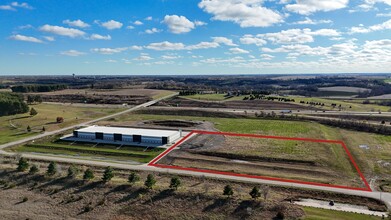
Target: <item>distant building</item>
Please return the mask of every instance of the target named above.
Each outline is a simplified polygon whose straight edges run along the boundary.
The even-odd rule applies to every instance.
[[[149,145],[147,144],[158,145],[171,144],[181,137],[181,131],[169,130],[146,129],[138,128],[112,127],[102,126],[91,126],[79,129],[73,131],[73,139],[78,139],[81,141],[87,141],[98,142],[102,141],[107,142],[114,142],[112,143],[121,142],[122,144],[126,144]]]

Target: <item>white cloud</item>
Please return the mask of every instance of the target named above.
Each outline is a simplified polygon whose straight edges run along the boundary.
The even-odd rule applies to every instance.
[[[391,29],[391,19],[388,19],[390,20],[384,22],[380,24],[373,25],[368,27],[364,27],[361,25],[357,27],[353,27],[351,28],[349,33],[351,34],[360,33],[367,33],[376,31],[387,30]]]
[[[208,13],[213,15],[212,19],[222,21],[231,21],[238,24],[242,27],[266,27],[271,26],[274,24],[283,22],[283,16],[277,12],[262,6],[263,0],[203,0],[197,5],[202,9]]]
[[[58,35],[65,36],[73,38],[77,37],[81,37],[85,35],[85,32],[82,31],[77,29],[71,28],[67,28],[59,26],[53,26],[47,24],[41,27],[40,26],[40,31],[46,32]]]
[[[23,3],[13,2],[11,4],[5,5],[0,5],[0,10],[5,10],[16,11],[16,8],[19,8],[30,9],[30,10],[34,8],[32,7],[27,3]]]
[[[191,50],[202,49],[214,48],[219,47],[219,44],[215,42],[201,42],[199,43],[194,45],[190,45],[186,47],[187,50]]]
[[[245,54],[249,53],[249,51],[239,48],[231,48],[229,49],[230,53],[235,54]]]
[[[376,17],[391,17],[391,12],[387,13],[380,13],[376,14]]]
[[[32,7],[27,3],[23,3],[13,2],[12,1],[11,6],[16,7],[27,9],[33,9],[33,7]]]
[[[110,60],[106,60],[103,62],[110,63],[117,63],[118,61],[117,60],[109,59]]]
[[[109,30],[120,29],[123,25],[122,23],[114,20],[111,20],[101,23],[101,26]]]
[[[225,37],[212,37],[214,43],[215,42],[219,44],[224,44],[228,46],[237,46],[237,45],[233,43],[232,39],[229,39]]]
[[[90,50],[93,52],[94,52],[102,54],[108,55],[116,53],[119,53],[127,50],[129,48],[123,47],[121,48],[95,48]]]
[[[153,29],[149,29],[145,30],[145,33],[150,34],[158,33],[162,31],[162,30],[155,28],[151,28]]]
[[[142,22],[138,20],[133,23],[135,25],[143,25],[143,22]]]
[[[181,56],[169,55],[164,55],[160,57],[165,60],[170,60],[177,59],[181,58]]]
[[[380,3],[386,4],[391,6],[391,0],[362,0],[365,2],[362,4],[358,5],[359,10],[353,10],[350,12],[363,11],[368,11],[374,8],[375,6],[375,4]]]
[[[169,29],[170,32],[177,34],[190,32],[191,30],[195,28],[195,24],[183,16],[173,15],[166,15],[164,18],[163,23],[167,25]]]
[[[86,23],[79,19],[77,20],[71,21],[68,19],[69,20],[64,20],[63,23],[65,24],[69,24],[67,25],[75,27],[84,28],[89,27],[90,25]]]
[[[48,41],[52,41],[50,42],[55,41],[55,38],[51,36],[44,36],[43,38],[47,40]]]
[[[67,51],[63,51],[60,53],[61,55],[72,56],[77,56],[86,55],[84,54],[86,53],[75,50],[69,50]]]
[[[260,55],[261,59],[266,60],[271,60],[276,56],[274,56],[267,54],[262,54]]]
[[[127,29],[135,29],[133,28],[135,27],[130,25],[125,28]]]
[[[92,40],[111,40],[111,36],[109,35],[105,36],[97,34],[92,34],[89,39]]]
[[[148,49],[161,51],[166,50],[181,50],[185,49],[185,45],[182,43],[173,43],[167,41],[156,43],[152,43],[145,47]]]
[[[133,59],[133,60],[142,61],[146,61],[154,59],[153,58],[147,55],[142,55],[138,57]]]
[[[134,46],[132,46],[128,49],[135,50],[142,50],[143,49],[142,46],[132,45]]]
[[[240,38],[240,42],[243,44],[254,44],[258,46],[261,46],[267,44],[267,42],[263,39],[256,37],[252,35],[244,35],[244,36]]]
[[[331,20],[312,20],[311,18],[307,17],[304,18],[306,19],[292,23],[294,24],[307,25],[311,25],[324,24],[333,23],[333,21]]]
[[[289,11],[305,15],[308,15],[318,11],[324,11],[324,12],[336,10],[344,8],[348,6],[349,0],[296,0],[296,4],[287,4],[285,8]]]
[[[10,37],[10,39],[20,41],[30,42],[37,43],[43,43],[43,41],[38,39],[34,37],[21,35],[17,34],[18,35],[14,35]]]
[[[194,24],[197,26],[203,26],[208,24],[205,22],[196,20],[195,22],[194,20]]]
[[[144,19],[148,21],[154,20],[153,19],[153,17],[151,16],[149,16]]]

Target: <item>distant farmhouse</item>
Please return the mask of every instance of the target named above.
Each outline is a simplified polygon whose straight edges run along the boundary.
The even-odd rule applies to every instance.
[[[162,130],[152,129],[132,128],[118,127],[96,126],[91,126],[79,129],[73,131],[73,135],[72,139],[76,141],[82,141],[102,143],[122,144],[127,145],[142,145],[140,146],[156,145],[154,146],[169,144],[173,143],[181,137],[181,131],[176,130]]]

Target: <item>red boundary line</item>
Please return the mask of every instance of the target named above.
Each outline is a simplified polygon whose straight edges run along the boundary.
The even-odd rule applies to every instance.
[[[165,168],[198,172],[214,174],[226,175],[230,176],[243,177],[255,179],[261,179],[265,180],[278,181],[288,183],[295,183],[309,185],[328,187],[335,188],[355,190],[372,192],[372,191],[367,181],[357,165],[353,157],[347,147],[343,141],[333,140],[316,139],[306,138],[298,138],[278,136],[271,136],[252,134],[245,134],[225,132],[203,131],[198,130],[194,130],[180,140],[175,144],[163,152],[151,161],[147,165],[161,168]],[[288,179],[272,177],[244,174],[222,171],[193,168],[169,165],[157,164],[156,163],[175,148],[181,144],[193,134],[205,134],[220,135],[235,136],[244,137],[263,138],[285,140],[305,141],[309,142],[328,143],[334,143],[339,144],[343,147],[349,158],[351,163],[352,163],[366,187],[364,188],[353,187],[338,185],[319,183]]]

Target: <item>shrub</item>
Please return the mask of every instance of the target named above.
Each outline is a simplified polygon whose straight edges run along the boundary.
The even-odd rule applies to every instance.
[[[89,168],[84,172],[83,179],[86,180],[90,180],[94,178],[94,174],[92,170]]]
[[[23,172],[27,170],[29,166],[27,159],[26,159],[22,157],[22,158],[19,159],[17,170],[19,172]]]
[[[107,167],[104,172],[103,176],[102,177],[103,182],[108,182],[114,177],[114,173],[112,168],[111,167]]]
[[[29,171],[29,174],[36,174],[38,171],[39,173],[39,171],[38,167],[34,164],[35,165],[32,165]]]
[[[156,183],[156,181],[153,175],[152,174],[148,174],[147,178],[144,185],[149,189],[152,189],[153,187]]]
[[[249,193],[252,198],[255,199],[259,198],[261,195],[261,191],[260,193],[259,187],[255,186],[251,191],[250,193]]]
[[[171,178],[170,187],[172,189],[177,190],[180,185],[181,185],[181,181],[180,181],[179,177],[175,176],[176,177]]]
[[[30,111],[30,115],[33,116],[37,115],[39,113],[33,108],[31,108]]]
[[[132,184],[133,184],[139,181],[140,179],[140,177],[137,173],[133,172],[129,175],[128,180],[128,182]]]
[[[69,166],[67,174],[67,177],[72,178],[76,177],[79,172],[79,171],[75,165],[70,165],[72,166]]]
[[[50,162],[49,166],[48,164],[47,174],[48,176],[52,176],[56,174],[57,172],[57,166],[55,162]]]
[[[229,197],[233,195],[234,193],[234,192],[231,186],[230,185],[226,185],[224,188],[223,193],[223,195],[225,195]]]

